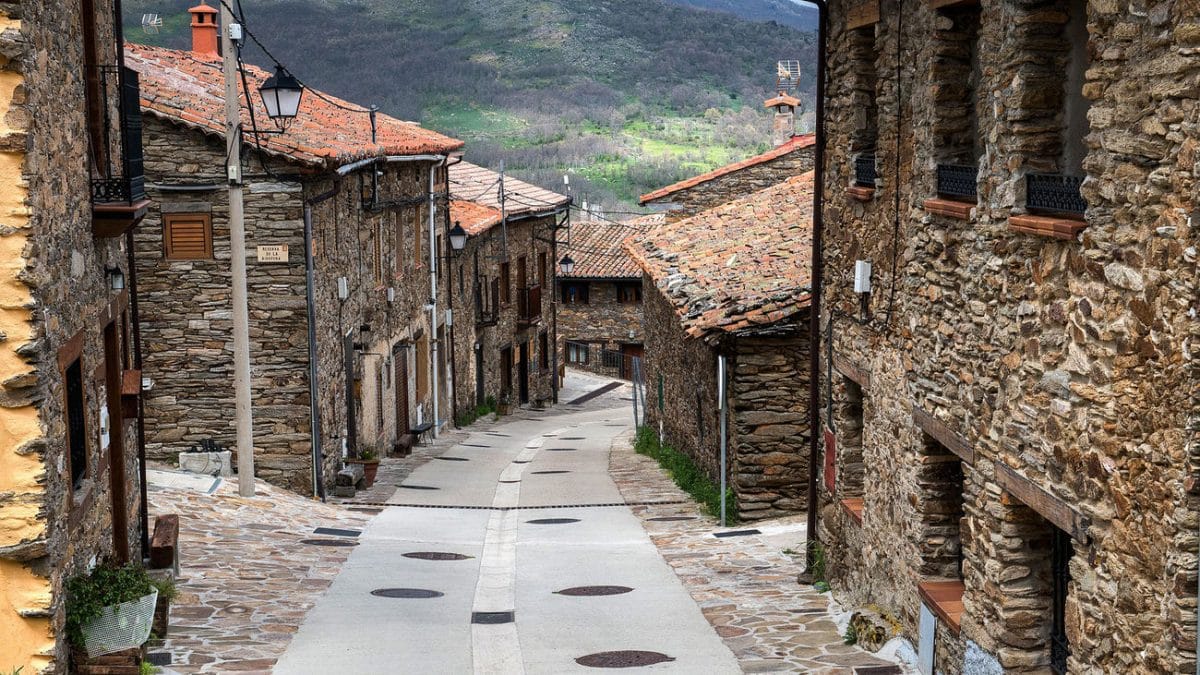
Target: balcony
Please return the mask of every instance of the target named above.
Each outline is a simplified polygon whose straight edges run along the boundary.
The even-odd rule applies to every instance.
[[[93,236],[100,238],[110,238],[122,236],[145,217],[150,202],[145,193],[144,162],[142,144],[142,125],[138,74],[133,69],[102,65],[89,74],[90,88],[100,99],[88,109],[98,111],[99,133],[93,135],[91,194],[93,217]],[[119,132],[114,139],[112,117],[115,101],[118,120],[116,127]]]
[[[498,323],[499,313],[499,281],[494,279],[491,283],[489,296],[491,300],[490,305],[485,306],[484,299],[486,291],[481,286],[477,284],[474,291],[476,322],[476,327],[487,327],[494,326]]]
[[[1080,192],[1084,177],[1069,176],[1054,174],[1027,174],[1026,178],[1027,200],[1025,204],[1030,212],[1052,213],[1083,218],[1087,205]]]
[[[518,313],[517,318],[518,327],[526,328],[538,324],[541,320],[542,307],[540,286],[535,285],[521,289],[518,293],[517,304]]]

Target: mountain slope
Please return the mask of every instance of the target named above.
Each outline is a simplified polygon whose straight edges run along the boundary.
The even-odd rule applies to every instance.
[[[387,114],[415,120],[468,141],[473,160],[485,164],[502,156],[527,179],[544,182],[574,168],[584,183],[593,180],[602,201],[631,202],[640,189],[754,153],[769,138],[769,122],[759,107],[773,87],[776,59],[815,61],[812,36],[778,24],[754,22],[656,0],[340,0],[244,0],[246,25],[279,59],[308,84],[362,104],[376,104]],[[124,0],[128,39],[181,48],[190,46],[187,10],[196,0]],[[147,35],[139,28],[142,14],[159,13],[165,22],[161,34]],[[250,48],[246,58],[263,66],[269,63],[260,51]],[[630,156],[643,160],[628,167]]]
[[[759,22],[773,21],[802,31],[816,32],[818,23],[818,13],[815,7],[799,0],[668,0],[676,4],[731,14],[749,20]]]

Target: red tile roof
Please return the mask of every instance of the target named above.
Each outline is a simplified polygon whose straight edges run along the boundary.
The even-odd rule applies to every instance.
[[[377,114],[377,143],[372,143],[369,116],[342,110],[308,91],[304,95],[299,114],[285,134],[260,136],[260,142],[266,152],[311,165],[343,164],[366,158],[390,155],[443,154],[462,148],[463,142],[383,114]],[[139,72],[143,110],[150,114],[224,137],[224,82],[220,59],[215,56],[128,43],[126,47],[126,65]],[[247,65],[247,74],[257,125],[273,129],[258,92],[258,86],[270,75],[259,68]],[[242,117],[246,130],[251,129],[244,92],[242,98]],[[326,95],[328,99],[351,108],[364,107]]]
[[[497,209],[467,201],[457,200],[450,200],[450,212],[451,220],[460,224],[469,236],[475,236],[484,232],[501,221],[501,212]]]
[[[570,256],[575,262],[573,273],[569,275],[559,273],[561,278],[597,279],[617,279],[640,280],[642,275],[641,269],[624,248],[623,242],[632,236],[638,236],[654,226],[665,224],[665,215],[653,214],[618,224],[605,221],[593,221],[573,222],[570,227],[569,244],[559,246],[561,256]]]
[[[500,174],[480,166],[464,161],[449,166],[450,194],[452,200],[467,201],[500,211],[501,206],[499,184]],[[527,183],[506,175],[504,180],[505,188],[505,200],[504,209],[509,218],[539,216],[555,213],[569,206],[572,198]]]
[[[784,93],[780,93],[779,95],[764,102],[764,108],[773,108],[780,105],[790,106],[794,108],[799,108],[802,102],[798,99]]]
[[[813,133],[793,137],[790,141],[764,153],[717,169],[701,175],[691,178],[643,195],[639,199],[639,204],[646,204],[738,171],[765,163],[779,158],[798,150],[815,146],[816,138]]]
[[[780,324],[792,317],[810,304],[813,188],[814,174],[810,172],[689,218],[655,227],[644,235],[628,240],[625,246],[642,269],[650,276],[661,293],[675,306],[685,332],[696,338]]]

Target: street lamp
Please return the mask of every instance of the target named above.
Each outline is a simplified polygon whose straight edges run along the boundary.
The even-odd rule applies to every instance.
[[[565,255],[560,262],[560,269],[564,275],[570,275],[573,273],[575,266],[575,262],[569,255]]]
[[[467,233],[462,227],[459,221],[455,221],[455,226],[449,232],[449,238],[452,251],[457,252],[462,251],[465,247],[467,239]]]
[[[299,109],[304,90],[299,81],[281,66],[277,66],[275,73],[262,84],[259,91],[268,115],[276,124],[279,129],[285,130],[298,114]]]

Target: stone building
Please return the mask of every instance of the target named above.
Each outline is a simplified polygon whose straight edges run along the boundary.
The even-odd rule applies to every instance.
[[[64,585],[67,579],[103,562],[123,563],[146,554],[137,419],[139,387],[136,310],[125,284],[133,282],[127,235],[149,208],[142,185],[136,75],[122,68],[120,26],[112,3],[24,0],[0,5],[0,121],[0,224],[0,244],[4,252],[0,314],[0,538],[0,671],[68,672]]]
[[[822,326],[833,342],[822,351],[824,455],[819,532],[835,594],[851,604],[876,606],[922,649],[923,672],[1183,673],[1195,668],[1200,449],[1195,434],[1200,379],[1197,370],[1197,148],[1200,144],[1200,15],[1194,2],[1152,2],[1135,7],[1095,0],[932,2],[831,2]],[[855,293],[856,261],[872,263],[870,293]]]
[[[767,152],[714,170],[654,191],[638,198],[641,206],[668,206],[667,217],[674,220],[693,216],[702,211],[777,184],[787,179],[812,170],[814,166],[815,134],[805,134],[777,140],[776,146]],[[767,103],[779,102],[774,98]]]
[[[446,160],[462,143],[380,113],[372,130],[370,116],[359,106],[311,90],[305,93],[298,117],[280,134],[254,136],[246,100],[253,102],[257,127],[271,126],[256,90],[269,74],[247,66],[251,94],[243,99],[245,209],[256,475],[302,493],[318,494],[332,480],[343,458],[365,448],[404,452],[418,433],[445,419],[450,379],[439,346],[445,339],[445,316],[431,304],[446,204]],[[149,454],[167,460],[209,438],[231,449],[235,446],[229,227],[225,167],[223,76],[216,46],[215,10],[201,5],[193,9],[193,50],[180,51],[137,45],[127,47],[127,60],[142,75],[148,190],[157,203],[137,235],[142,315],[147,348],[146,373],[154,388],[145,395]],[[312,276],[306,273],[306,252],[312,254]]]
[[[571,199],[473,164],[460,161],[449,166],[450,219],[462,226],[468,236],[464,250],[451,253],[445,287],[455,316],[452,360],[455,385],[453,405],[457,415],[485,403],[489,398],[515,405],[543,406],[556,400],[557,340],[553,293],[556,275],[556,237],[568,224]]]
[[[573,262],[571,272],[560,270],[558,293],[559,309],[558,315],[559,333],[563,338],[564,363],[569,366],[607,375],[628,379],[632,377],[633,359],[643,356],[642,270],[623,248],[624,239],[666,222],[664,215],[656,214],[621,223],[602,221],[574,221],[565,243],[560,246],[561,256]]]
[[[720,480],[719,359],[725,359],[728,442],[727,477],[742,519],[755,520],[805,510],[809,455],[807,393],[809,385],[807,317],[810,297],[813,173],[809,172],[687,219],[666,223],[627,241],[626,247],[644,273],[646,425],[657,429],[667,442],[688,455],[714,480]]]

